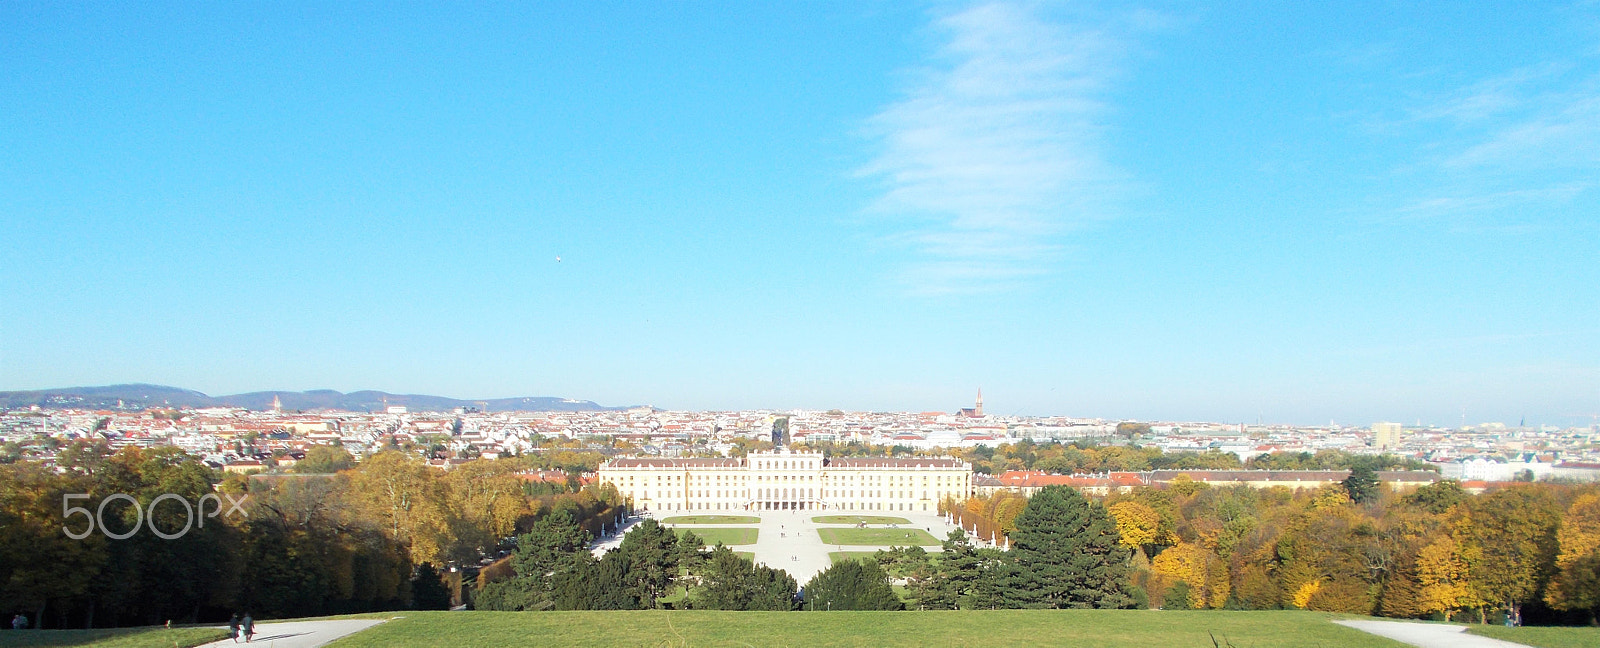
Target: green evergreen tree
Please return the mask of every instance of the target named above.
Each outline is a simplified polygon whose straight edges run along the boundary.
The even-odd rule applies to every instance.
[[[1074,489],[1051,485],[1034,494],[1015,522],[1016,528],[1010,535],[1012,546],[1005,561],[1015,568],[1003,576],[1000,594],[1006,607],[1043,608],[1125,608],[1133,602],[1126,589],[1126,566],[1131,551],[1118,543],[1119,537],[1113,520],[1101,504],[1089,501]]]
[[[416,572],[412,579],[412,609],[423,610],[446,610],[450,608],[450,593],[441,578],[440,574],[431,563],[423,563],[417,567]]]
[[[700,568],[705,558],[703,551],[705,544],[703,539],[689,530],[684,530],[677,536],[676,549],[676,559],[679,566],[688,570],[692,573]]]
[[[667,593],[677,579],[681,555],[678,538],[673,531],[648,518],[628,532],[616,552],[628,563],[629,581],[626,586],[631,594],[645,609],[654,609],[657,599]]]
[[[518,537],[518,548],[511,561],[516,577],[487,584],[479,593],[474,603],[475,608],[485,610],[540,610],[560,606],[555,595],[558,578],[581,572],[586,568],[585,560],[592,560],[587,551],[590,536],[578,526],[567,510],[557,509],[535,522],[528,532]]]
[[[912,591],[918,600],[919,607],[926,609],[969,609],[973,603],[971,597],[981,575],[981,562],[976,550],[969,541],[964,531],[959,528],[951,532],[942,544],[943,552],[939,554],[932,575],[918,582]]]
[[[752,576],[751,597],[745,609],[750,610],[775,611],[788,611],[796,609],[798,584],[786,571],[755,564]]]
[[[960,598],[960,609],[1001,609],[1015,606],[1008,602],[1008,592],[1013,583],[1014,576],[1018,571],[1016,564],[1003,551],[993,548],[980,548],[975,551],[978,566],[977,577],[968,593]]]
[[[815,611],[848,610],[900,610],[904,606],[893,591],[888,574],[874,561],[845,560],[834,564],[808,582],[805,591],[805,609]]]
[[[563,560],[551,578],[551,590],[555,610],[615,610],[640,609],[642,603],[633,596],[633,588],[628,587],[633,580],[627,558],[619,552],[609,552],[598,561],[586,552],[582,552]]]
[[[513,566],[519,574],[537,577],[542,577],[551,574],[564,556],[587,548],[590,539],[588,533],[579,528],[569,513],[558,509],[536,521],[527,533],[518,537],[518,548],[513,557]]]
[[[1366,503],[1373,500],[1377,497],[1380,484],[1375,472],[1371,467],[1363,464],[1352,467],[1350,475],[1341,483],[1352,501],[1359,504]]]
[[[696,608],[720,610],[758,610],[785,611],[794,609],[797,586],[793,578],[784,571],[757,565],[719,544],[710,553],[700,574],[702,587],[693,603]]]

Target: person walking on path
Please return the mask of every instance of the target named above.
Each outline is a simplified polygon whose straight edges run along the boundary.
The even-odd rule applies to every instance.
[[[241,628],[245,637],[246,643],[250,643],[254,633],[254,621],[250,613],[246,612],[241,622]]]
[[[240,633],[241,620],[239,615],[236,611],[232,616],[229,622],[229,637],[236,643],[237,643]]]
[[[11,625],[13,630],[19,630],[26,629],[28,625],[28,621],[27,617],[19,613],[12,618]]]

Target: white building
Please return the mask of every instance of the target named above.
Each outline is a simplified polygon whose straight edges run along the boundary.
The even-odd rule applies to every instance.
[[[1464,481],[1472,480],[1491,481],[1511,481],[1524,471],[1531,472],[1534,479],[1543,479],[1553,474],[1553,465],[1535,460],[1515,461],[1504,463],[1479,457],[1460,462],[1459,478]]]
[[[819,453],[780,451],[752,453],[746,458],[615,458],[599,466],[598,482],[613,485],[640,510],[665,511],[806,510],[937,512],[939,502],[946,498],[965,499],[971,491],[972,465],[954,458],[828,458]]]

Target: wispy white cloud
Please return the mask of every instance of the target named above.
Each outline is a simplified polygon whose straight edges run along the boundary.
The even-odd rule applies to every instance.
[[[1426,119],[1446,118],[1461,124],[1477,123],[1523,108],[1530,102],[1532,89],[1550,81],[1571,69],[1569,64],[1558,62],[1548,62],[1543,64],[1517,69],[1508,74],[1499,75],[1481,80],[1450,92],[1445,98],[1436,101],[1419,111],[1419,116]]]
[[[916,259],[904,271],[911,290],[922,293],[979,292],[1010,288],[1048,271],[1060,251],[1060,234],[1077,226],[1106,217],[1124,174],[1104,160],[1101,137],[1108,108],[1104,98],[1126,47],[1107,27],[1052,23],[1033,6],[990,2],[936,18],[935,27],[944,40],[926,69],[917,70],[905,96],[870,119],[866,130],[877,146],[875,157],[859,173],[882,182],[883,192],[871,207],[875,213],[900,216],[892,241],[910,250]]]
[[[1474,218],[1493,212],[1514,213],[1521,207],[1567,204],[1595,187],[1595,179],[1600,177],[1600,78],[1594,57],[1583,57],[1575,61],[1552,61],[1481,80],[1456,90],[1416,113],[1418,121],[1446,125],[1422,170],[1430,170],[1438,177],[1431,194],[1400,210],[1416,216],[1455,216]]]
[[[1490,212],[1508,208],[1538,205],[1565,204],[1592,186],[1590,182],[1569,182],[1535,188],[1451,196],[1437,196],[1418,200],[1401,208],[1400,213],[1421,217],[1433,217],[1452,214]]]
[[[1600,166],[1600,88],[1589,87],[1551,98],[1541,98],[1541,105],[1532,115],[1495,128],[1485,138],[1446,160],[1446,165],[1454,167],[1493,167],[1508,166],[1540,168],[1578,166],[1594,169]]]

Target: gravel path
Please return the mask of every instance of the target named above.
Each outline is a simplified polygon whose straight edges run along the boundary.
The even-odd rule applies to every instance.
[[[1530,648],[1524,644],[1514,643],[1466,633],[1466,626],[1438,624],[1367,620],[1340,620],[1335,623],[1423,648]]]
[[[337,639],[369,628],[385,621],[380,619],[349,619],[343,620],[277,622],[257,623],[252,641],[247,644],[242,637],[237,641],[226,639],[203,645],[199,648],[222,648],[236,646],[260,646],[266,648],[313,648],[325,645]]]
[[[753,552],[755,562],[787,571],[801,586],[832,564],[828,554],[834,551],[852,551],[871,552],[890,547],[838,545],[824,544],[816,530],[825,527],[848,528],[852,525],[814,523],[811,518],[826,515],[890,515],[911,520],[906,527],[924,529],[942,541],[955,526],[947,523],[938,515],[907,512],[793,511],[739,511],[734,514],[760,517],[759,523],[717,525],[673,524],[667,526],[686,529],[748,527],[759,529],[756,544],[730,546],[732,550]],[[604,546],[595,546],[597,556],[620,544],[620,535],[612,537]],[[939,546],[924,547],[931,552],[941,551]],[[868,525],[877,529],[886,525]]]

